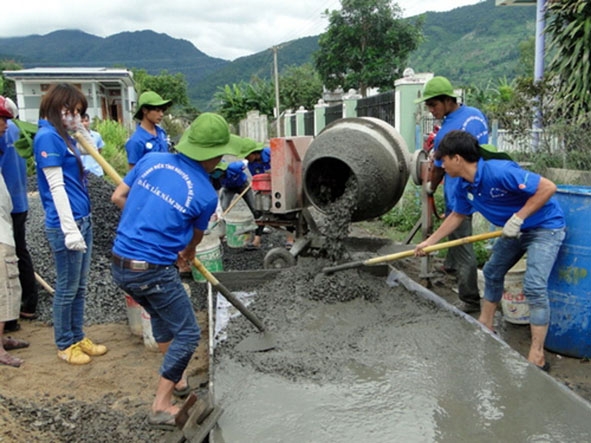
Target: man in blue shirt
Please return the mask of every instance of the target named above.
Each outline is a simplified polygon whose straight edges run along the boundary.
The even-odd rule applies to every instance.
[[[449,80],[445,77],[437,76],[426,82],[421,99],[414,101],[418,103],[423,102],[435,118],[442,121],[434,140],[433,153],[437,151],[439,144],[446,134],[453,130],[460,130],[470,133],[482,144],[488,143],[488,125],[485,117],[480,110],[457,103],[457,97]],[[465,312],[478,312],[480,308],[480,298],[477,285],[477,262],[472,243],[449,250],[443,267],[447,270],[454,270],[456,274],[460,301],[456,306]],[[454,209],[454,189],[458,180],[446,174],[444,184],[444,195],[447,215]],[[427,192],[433,192],[444,177],[444,172],[440,161],[435,160],[430,172],[427,185]],[[450,233],[449,240],[453,240],[472,235],[472,226],[471,213],[454,232]]]
[[[179,258],[188,264],[193,262],[196,249],[217,206],[217,195],[210,181],[209,175],[225,154],[238,156],[241,146],[240,138],[230,134],[227,122],[219,114],[203,113],[186,130],[176,148],[179,153],[154,153],[143,157],[127,175],[113,193],[112,201],[123,210],[114,243],[112,273],[115,283],[145,309],[150,316],[153,335],[164,357],[160,370],[160,377],[148,421],[154,427],[175,427],[175,418],[181,409],[171,401],[173,394],[187,391],[187,382],[185,372],[200,339],[200,331],[191,301],[186,293],[174,264]]]
[[[164,129],[159,126],[164,116],[164,113],[171,104],[172,100],[165,100],[155,92],[151,91],[146,91],[140,95],[136,112],[133,117],[139,121],[134,133],[127,141],[125,147],[127,155],[129,170],[146,154],[154,152],[168,152],[169,148],[168,137]]]
[[[564,215],[558,203],[553,197],[557,187],[550,180],[523,169],[517,163],[507,160],[483,160],[477,139],[467,133],[455,130],[448,133],[441,142],[435,157],[443,162],[443,167],[449,176],[457,178],[458,184],[454,191],[455,204],[454,209],[435,232],[426,240],[416,246],[415,255],[424,255],[424,248],[435,244],[458,227],[469,214],[477,210],[494,225],[503,226],[503,236],[497,239],[490,258],[484,267],[485,287],[483,305],[479,321],[489,329],[494,331],[494,315],[503,294],[505,273],[527,252],[526,270],[523,282],[523,292],[529,305],[530,315],[531,344],[528,356],[529,361],[545,371],[549,371],[549,364],[545,361],[544,347],[550,316],[550,311],[547,291],[548,279],[565,235],[565,222]]]
[[[27,179],[27,169],[26,160],[19,155],[14,146],[15,141],[20,138],[20,130],[12,120],[8,120],[8,129],[0,141],[0,162],[3,166],[2,173],[12,200],[13,209],[11,214],[13,221],[13,230],[18,260],[19,276],[22,291],[20,317],[24,319],[37,319],[38,292],[32,259],[27,247],[26,238],[26,222],[28,214]],[[6,106],[13,114],[16,119],[18,115],[18,109],[15,103],[10,99],[6,98]],[[14,320],[6,324],[5,328],[8,332],[19,328],[18,322]]]

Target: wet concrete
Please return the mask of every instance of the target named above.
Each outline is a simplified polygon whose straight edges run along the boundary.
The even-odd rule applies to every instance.
[[[213,442],[341,442],[345,441],[444,442],[476,441],[483,442],[518,441],[578,442],[591,440],[591,408],[588,403],[533,366],[503,342],[482,329],[472,318],[456,311],[435,295],[399,275],[391,276],[389,285],[386,280],[355,271],[346,271],[331,277],[317,275],[323,264],[311,260],[279,275],[257,289],[256,301],[251,307],[275,335],[278,348],[264,353],[240,353],[233,348],[241,338],[254,332],[240,317],[228,325],[228,340],[217,346],[214,380],[216,402],[224,408]],[[317,297],[324,290],[328,299]]]

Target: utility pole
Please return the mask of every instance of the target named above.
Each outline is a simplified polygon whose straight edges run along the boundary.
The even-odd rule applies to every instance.
[[[273,45],[274,63],[274,72],[275,94],[276,118],[276,129],[277,133],[276,136],[279,137],[281,136],[280,111],[279,90],[279,81],[278,70],[277,55],[278,47]]]

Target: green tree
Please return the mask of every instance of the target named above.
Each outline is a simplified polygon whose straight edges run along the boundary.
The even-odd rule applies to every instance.
[[[422,39],[423,17],[412,19],[401,19],[401,8],[390,0],[341,0],[341,10],[325,11],[324,15],[329,19],[328,31],[319,37],[319,49],[314,55],[314,63],[325,85],[330,89],[335,89],[340,86],[345,90],[356,88],[364,98],[368,87],[375,87],[392,90],[396,78],[400,77],[408,59],[409,54],[417,48]]]
[[[321,97],[322,99],[323,85],[320,76],[314,68],[312,64],[308,63],[300,66],[289,66],[279,78],[280,92],[280,106],[284,109],[297,109],[301,106],[307,109],[312,109]]]
[[[23,66],[15,61],[13,60],[2,60],[0,63],[0,95],[12,98],[16,103],[16,94],[15,85],[14,81],[6,79],[3,73],[4,70],[11,71],[22,70]]]
[[[133,70],[135,85],[138,96],[143,92],[150,90],[156,92],[164,98],[173,101],[173,108],[181,110],[189,106],[189,101],[187,93],[187,83],[183,74],[179,73],[174,74],[170,74],[165,69],[158,75],[150,75],[143,69],[138,70]]]
[[[236,125],[241,119],[245,118],[248,111],[257,110],[262,114],[273,115],[274,104],[275,102],[274,87],[271,82],[255,77],[250,83],[242,82],[235,84],[219,87],[214,96],[214,108],[230,123]]]
[[[562,111],[564,115],[569,115],[576,119],[585,117],[591,110],[591,65],[590,61],[591,47],[591,3],[587,0],[557,0],[548,2],[547,11],[548,23],[546,31],[549,38],[549,47],[555,54],[549,65],[549,71],[555,75],[554,79],[558,85],[559,93],[556,97],[557,105]]]

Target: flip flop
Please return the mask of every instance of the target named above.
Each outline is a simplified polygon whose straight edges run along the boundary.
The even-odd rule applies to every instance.
[[[25,362],[21,359],[13,356],[7,353],[3,354],[0,354],[0,364],[18,368],[19,367]]]
[[[157,412],[151,412],[148,416],[148,424],[152,427],[156,429],[165,430],[176,430],[177,428],[175,421],[175,415],[172,414],[166,411],[159,411]]]
[[[20,316],[20,319],[29,320],[34,320],[39,318],[39,314],[37,313],[31,313],[21,312],[19,316]]]
[[[29,342],[8,336],[2,338],[3,346],[6,351],[14,350],[29,347]]]
[[[543,371],[548,373],[550,369],[550,363],[546,361],[543,366],[536,365],[537,367]]]
[[[184,388],[180,389],[175,388],[173,391],[173,395],[177,397],[182,398],[186,397],[190,393],[192,389],[190,385],[188,383]]]

